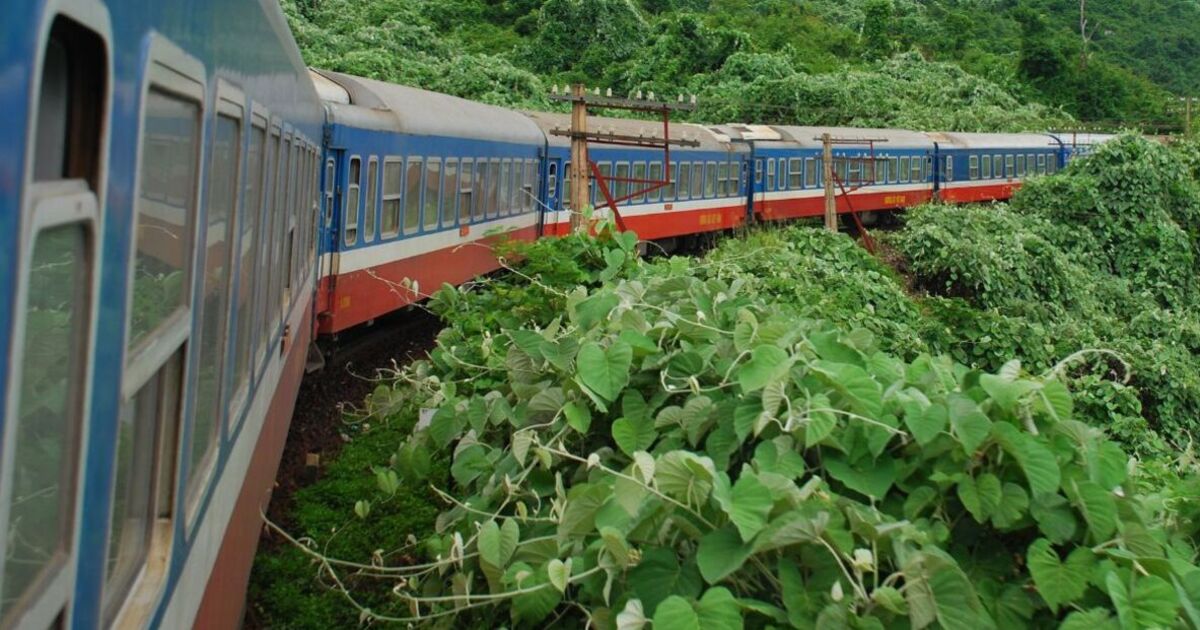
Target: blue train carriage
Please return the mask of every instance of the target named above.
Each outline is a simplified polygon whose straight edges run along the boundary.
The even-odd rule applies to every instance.
[[[0,29],[0,104],[8,121],[0,130],[0,373],[0,538],[6,542],[0,581],[0,627],[236,627],[242,615],[246,582],[301,375],[312,321],[321,108],[278,5],[274,0],[38,0],[8,4]]]
[[[849,128],[726,125],[723,129],[740,132],[741,139],[752,147],[753,171],[750,196],[752,212],[758,220],[779,220],[822,216],[825,209],[823,135],[828,133],[833,140],[836,206],[837,212],[887,210],[917,205],[932,199],[934,177],[933,168],[934,145],[924,134],[905,130]]]
[[[938,193],[941,200],[953,203],[985,202],[1009,199],[1025,179],[1038,175],[1052,174],[1061,167],[1062,147],[1057,139],[1047,134],[937,133],[927,134],[937,145],[939,169]]]
[[[1061,165],[1064,166],[1077,158],[1085,156],[1091,153],[1100,145],[1120,137],[1114,134],[1104,134],[1081,132],[1052,132],[1052,134],[1062,145]]]
[[[668,128],[672,139],[694,141],[698,146],[671,146],[669,162],[663,149],[595,143],[589,145],[589,158],[605,178],[615,178],[608,183],[610,199],[615,200],[625,228],[636,232],[641,239],[658,241],[730,229],[746,221],[745,191],[748,150],[731,142],[727,138],[702,126],[673,122]],[[525,112],[546,135],[548,181],[562,183],[546,190],[544,234],[563,235],[570,231],[570,139],[560,133],[570,130],[570,117],[563,113]],[[661,141],[664,131],[662,121],[589,117],[588,130],[617,138],[638,138]],[[594,180],[589,179],[588,197],[598,216],[608,216],[606,199]],[[670,184],[651,190],[652,185],[628,180],[667,181],[668,172]]]
[[[313,79],[322,95],[327,117],[326,178],[337,185],[324,187],[329,208],[323,222],[325,232],[317,301],[320,334],[337,333],[418,301],[445,283],[458,284],[499,268],[491,246],[498,238],[534,240],[539,232],[539,195],[545,136],[529,119],[519,113],[442,94],[326,71],[313,71]]]

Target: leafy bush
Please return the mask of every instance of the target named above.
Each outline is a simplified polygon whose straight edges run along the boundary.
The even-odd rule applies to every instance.
[[[877,350],[872,334],[797,317],[770,279],[730,270],[739,260],[731,251],[717,253],[703,266],[676,259],[650,264],[635,259],[627,241],[598,243],[618,266],[587,287],[544,287],[563,309],[541,327],[504,327],[487,337],[478,363],[464,361],[442,342],[431,363],[413,367],[385,398],[401,397],[430,410],[428,423],[401,446],[393,464],[405,477],[420,478],[439,457],[451,459],[449,501],[426,545],[433,569],[394,567],[394,620],[427,620],[458,615],[459,623],[492,621],[498,606],[519,626],[567,615],[602,626],[699,627],[700,620],[723,627],[785,622],[797,625],[952,627],[1116,623],[1139,627],[1168,623],[1197,603],[1199,581],[1191,545],[1154,497],[1139,490],[1137,469],[1102,432],[1074,419],[1072,395],[1054,373],[1030,376],[1014,361],[992,374],[921,354],[907,361]],[[487,292],[458,292],[455,301],[493,303]],[[753,269],[761,248],[745,255]]]

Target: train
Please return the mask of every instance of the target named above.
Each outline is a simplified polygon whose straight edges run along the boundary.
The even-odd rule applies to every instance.
[[[10,123],[0,127],[0,352],[0,540],[5,541],[0,582],[0,628],[237,627],[243,617],[248,576],[301,381],[321,377],[322,344],[423,299],[443,284],[459,284],[499,268],[491,246],[499,239],[531,240],[561,236],[571,231],[570,150],[566,115],[508,109],[306,66],[276,0],[34,0],[10,5],[0,29],[0,103]],[[963,203],[1006,199],[1028,178],[1053,173],[1112,136],[1054,134],[977,134],[760,125],[678,123],[668,127],[675,150],[595,144],[589,154],[602,176],[585,195],[601,217],[615,204],[622,226],[666,248],[749,224],[819,216],[824,212],[824,134],[846,141],[833,149],[838,212],[879,212],[937,200]],[[662,139],[662,123],[593,117],[590,127],[617,136]]]

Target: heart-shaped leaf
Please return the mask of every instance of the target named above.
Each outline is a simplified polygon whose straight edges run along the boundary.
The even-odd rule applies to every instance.
[[[577,357],[577,365],[581,382],[598,396],[609,402],[615,402],[629,381],[633,355],[632,348],[626,343],[616,339],[608,349],[604,349],[597,342],[588,342],[582,346]]]
[[[1078,600],[1085,592],[1090,574],[1096,562],[1093,552],[1087,548],[1078,548],[1071,552],[1065,562],[1061,561],[1049,540],[1039,539],[1030,546],[1027,555],[1027,563],[1038,592],[1054,612],[1061,606]]]

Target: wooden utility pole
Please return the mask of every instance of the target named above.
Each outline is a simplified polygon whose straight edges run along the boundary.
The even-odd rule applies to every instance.
[[[834,171],[833,164],[833,140],[831,134],[825,132],[821,138],[823,145],[823,169],[825,204],[825,226],[830,231],[837,231],[836,203],[833,176]]]
[[[573,233],[579,231],[582,225],[582,214],[589,201],[589,182],[587,140],[587,105],[585,97],[585,87],[581,84],[574,84],[572,88],[572,112],[571,127],[574,134],[571,140],[571,171],[570,228]]]
[[[1082,44],[1081,51],[1081,68],[1086,68],[1087,64],[1087,59],[1089,38],[1087,32],[1088,21],[1086,15],[1086,0],[1080,0],[1080,16],[1079,21]]]

